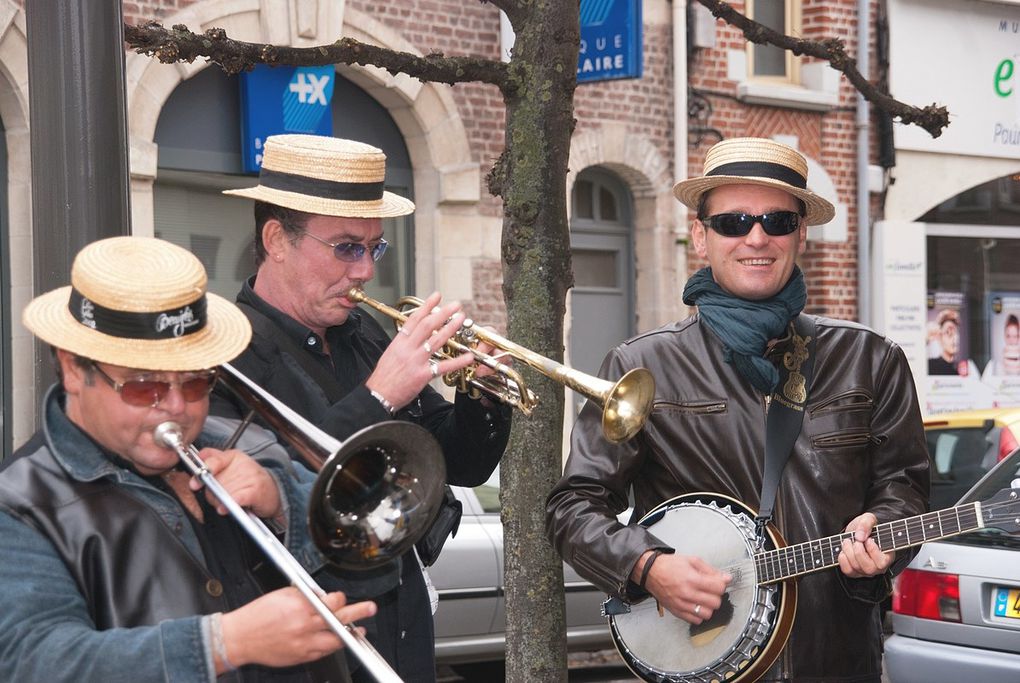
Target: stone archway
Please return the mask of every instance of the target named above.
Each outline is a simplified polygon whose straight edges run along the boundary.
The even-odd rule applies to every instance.
[[[0,117],[3,121],[7,153],[7,223],[9,252],[7,262],[0,264],[0,269],[9,272],[10,286],[11,357],[13,361],[11,371],[12,386],[16,388],[11,407],[11,433],[15,445],[25,442],[34,430],[34,417],[38,404],[35,392],[33,336],[21,325],[19,313],[33,297],[33,240],[31,214],[31,156],[30,152],[27,32],[24,10],[10,0],[0,0]],[[0,344],[9,343],[5,338]]]
[[[675,203],[671,190],[673,183],[669,162],[652,140],[645,136],[628,132],[624,124],[604,124],[598,128],[578,134],[572,140],[567,181],[568,190],[573,187],[577,172],[591,166],[603,166],[615,172],[627,184],[634,198],[634,242],[636,265],[636,304],[637,330],[645,331],[681,317],[684,310],[679,294],[679,281],[687,275],[681,269],[680,250],[676,242]]]
[[[388,109],[404,137],[414,171],[416,218],[417,290],[424,291],[441,285],[438,264],[443,257],[437,234],[444,230],[449,206],[472,204],[480,200],[480,171],[471,154],[461,117],[447,88],[370,67],[341,66],[337,69]],[[304,16],[303,5],[290,0],[239,0],[227,3],[217,0],[197,3],[164,20],[168,24],[184,24],[196,32],[216,25],[238,39],[279,44],[306,45],[329,43],[342,34],[378,45],[416,54],[421,52],[394,31],[361,12],[349,8],[344,13],[341,3],[319,3],[316,11]],[[175,87],[208,65],[204,63],[164,65],[144,55],[128,54],[126,71],[132,195],[132,221],[135,234],[153,234],[153,184],[157,171],[157,150],[153,139],[160,112]],[[443,287],[450,298],[470,298],[470,277],[466,289]]]

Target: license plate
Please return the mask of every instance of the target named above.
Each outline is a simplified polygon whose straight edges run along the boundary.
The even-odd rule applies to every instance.
[[[1016,588],[997,587],[994,593],[993,609],[995,616],[1020,619],[1020,589]]]

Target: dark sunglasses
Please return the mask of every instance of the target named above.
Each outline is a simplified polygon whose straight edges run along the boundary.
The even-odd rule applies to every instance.
[[[123,382],[116,381],[100,368],[94,360],[91,365],[99,374],[120,396],[124,403],[138,407],[156,407],[169,393],[172,385],[178,385],[185,402],[195,402],[201,400],[208,396],[214,385],[218,374],[214,369],[198,375],[193,375],[179,382],[172,382],[153,380],[130,380]]]
[[[717,214],[700,220],[721,235],[729,237],[739,237],[746,236],[752,229],[756,223],[760,223],[765,233],[771,236],[784,236],[792,233],[799,228],[801,216],[797,211],[777,211],[759,215],[743,213],[727,213]]]
[[[331,243],[320,238],[306,231],[301,231],[301,234],[305,235],[319,242],[332,248],[337,259],[345,262],[354,263],[360,261],[368,250],[373,261],[378,261],[386,251],[389,243],[384,239],[380,239],[377,243],[369,247],[363,244],[352,242]]]

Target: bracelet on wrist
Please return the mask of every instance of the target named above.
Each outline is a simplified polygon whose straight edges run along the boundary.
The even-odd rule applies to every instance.
[[[374,390],[370,390],[370,393],[381,405],[391,416],[395,415],[396,409],[387,399],[380,394]]]
[[[655,549],[646,561],[643,567],[638,585],[641,590],[646,590],[645,585],[652,566],[657,558],[665,552],[660,549]]]

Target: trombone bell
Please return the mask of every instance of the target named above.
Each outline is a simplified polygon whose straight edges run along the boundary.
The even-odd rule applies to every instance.
[[[352,570],[372,569],[403,555],[431,526],[443,499],[446,475],[445,461],[439,444],[429,432],[417,424],[399,421],[389,421],[368,426],[341,442],[322,431],[229,364],[220,365],[219,380],[286,441],[309,468],[318,473],[311,492],[308,514],[311,536],[319,550],[333,565]]]

